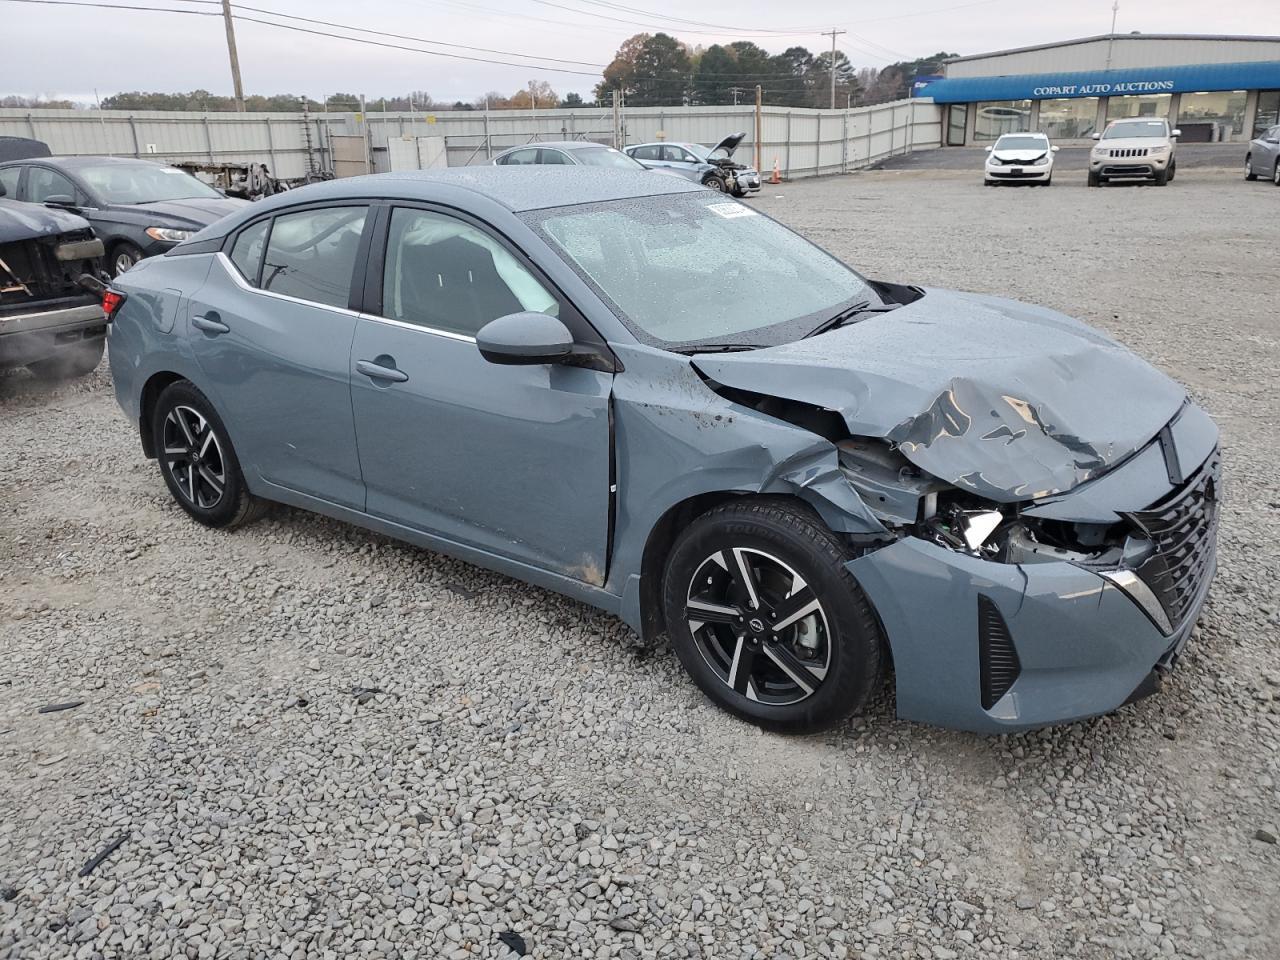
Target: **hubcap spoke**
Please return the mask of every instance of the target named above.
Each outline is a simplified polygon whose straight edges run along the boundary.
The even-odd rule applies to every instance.
[[[212,508],[222,500],[226,485],[226,471],[218,439],[209,422],[197,409],[183,405],[174,407],[165,418],[162,442],[163,462],[183,499],[192,505],[204,509]]]
[[[758,609],[760,605],[760,598],[756,575],[751,566],[745,551],[741,548],[733,548],[732,553],[734,563],[729,567],[730,576],[737,581],[746,593],[751,609]]]
[[[728,675],[728,683],[730,687],[740,694],[746,695],[750,686],[756,658],[757,648],[749,644],[744,637],[739,636],[737,640]]]
[[[820,604],[812,589],[806,585],[777,605],[774,610],[775,618],[772,625],[775,631],[780,631],[790,626],[800,620],[820,610]]]
[[[180,429],[190,450],[196,448],[196,439],[184,414],[182,408],[176,408],[172,415]]]
[[[718,604],[700,600],[690,599],[687,603],[686,615],[687,619],[704,623],[715,623],[732,624],[737,622],[742,616],[741,610],[735,606]]]
[[[782,645],[766,644],[762,649],[764,653],[798,685],[808,694],[813,692],[821,682],[821,678],[811,671],[809,667],[799,661],[789,649]]]

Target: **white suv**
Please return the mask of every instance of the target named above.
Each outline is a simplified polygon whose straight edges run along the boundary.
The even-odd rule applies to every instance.
[[[1165,118],[1135,118],[1112,121],[1101,134],[1094,134],[1093,138],[1100,141],[1091,151],[1087,185],[1095,187],[1110,180],[1148,180],[1162,186],[1174,178],[1176,167],[1175,153],[1176,139],[1182,132],[1171,128]]]

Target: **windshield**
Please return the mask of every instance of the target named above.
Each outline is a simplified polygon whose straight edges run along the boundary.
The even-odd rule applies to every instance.
[[[1165,120],[1152,120],[1150,121],[1130,121],[1115,123],[1104,132],[1102,139],[1141,138],[1165,138],[1169,135]]]
[[[678,146],[681,146],[701,160],[707,160],[711,154],[711,150],[702,144],[690,143],[683,143]]]
[[[717,343],[756,346],[772,345],[799,339],[839,309],[861,301],[881,302],[864,278],[795,233],[747,206],[700,192],[637,198],[530,212],[525,218],[569,264],[588,281],[643,343],[674,349]]]
[[[629,169],[646,169],[639,162],[620,152],[607,147],[598,147],[594,148],[577,148],[572,151],[575,159],[579,164],[598,167],[607,167]]]
[[[76,171],[105,202],[113,204],[133,204],[182,199],[220,199],[222,195],[182,170],[144,162],[140,163],[115,163],[79,166]]]
[[[1034,136],[1001,136],[995,146],[996,150],[1019,150],[1046,149],[1048,144],[1047,139]]]

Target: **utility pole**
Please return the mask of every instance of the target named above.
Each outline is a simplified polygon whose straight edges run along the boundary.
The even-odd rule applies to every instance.
[[[1106,64],[1105,69],[1110,71],[1112,62],[1112,54],[1115,36],[1117,19],[1119,4],[1119,0],[1114,0],[1112,10],[1113,14],[1110,33],[1108,41]]]
[[[832,40],[831,57],[829,65],[830,73],[830,104],[832,110],[836,109],[836,42],[837,36],[845,33],[848,31],[832,28],[834,29],[822,33],[823,36],[831,36]]]
[[[222,6],[233,84],[237,112],[245,112],[245,106],[242,83],[234,30],[230,0],[222,0]]]
[[[757,85],[755,89],[755,167],[758,172],[761,168],[762,160],[762,147],[761,143],[762,129],[762,85]]]

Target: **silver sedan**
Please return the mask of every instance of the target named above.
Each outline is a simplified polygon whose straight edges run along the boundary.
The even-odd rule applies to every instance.
[[[1274,125],[1250,142],[1245,162],[1245,176],[1247,180],[1254,181],[1261,177],[1271,180],[1280,187],[1280,125]]]

